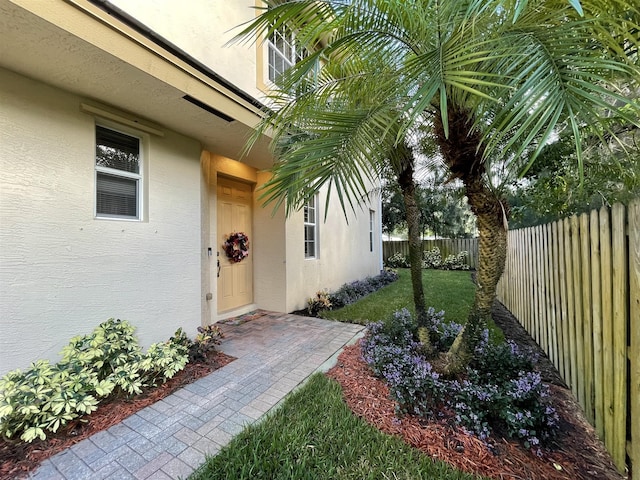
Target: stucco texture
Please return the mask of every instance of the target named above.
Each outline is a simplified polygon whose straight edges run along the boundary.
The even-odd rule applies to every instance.
[[[135,327],[143,345],[166,339],[180,326],[192,332],[201,322],[201,286],[200,145],[168,130],[164,137],[144,134],[144,218],[140,221],[95,219],[95,118],[80,111],[81,98],[0,69],[1,137],[0,164],[3,174],[0,196],[0,248],[3,254],[0,269],[0,295],[2,299],[0,323],[0,373],[27,366],[28,362],[43,358],[56,360],[59,352],[72,336],[90,332],[96,325],[110,317],[128,319]]]

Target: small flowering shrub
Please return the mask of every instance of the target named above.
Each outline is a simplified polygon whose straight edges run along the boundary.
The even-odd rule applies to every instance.
[[[423,268],[428,269],[433,269],[440,268],[442,261],[440,249],[438,247],[434,247],[432,250],[423,251],[423,259],[422,257],[423,264]]]
[[[407,309],[402,309],[386,322],[377,322],[367,325],[367,333],[361,342],[363,360],[369,364],[375,375],[383,379],[389,387],[391,396],[397,403],[397,411],[428,417],[450,411],[452,419],[462,428],[484,440],[496,429],[522,441],[526,448],[537,448],[554,433],[558,426],[558,416],[549,401],[548,386],[542,383],[540,374],[533,371],[534,359],[529,353],[522,352],[513,341],[496,345],[488,341],[488,330],[484,332],[470,364],[463,375],[452,379],[442,377],[423,354],[422,344],[416,340],[417,328]],[[462,327],[458,324],[444,321],[444,312],[428,309],[428,327],[431,344],[440,352],[446,351]]]
[[[357,301],[365,296],[378,290],[383,287],[392,283],[398,279],[398,274],[394,271],[389,269],[385,269],[378,275],[342,285],[338,290],[330,294],[326,290],[317,292],[315,297],[308,299],[307,304],[307,310],[309,315],[316,316],[323,310],[328,310],[332,308],[341,308]]]
[[[457,254],[448,255],[443,261],[439,247],[434,247],[433,249],[423,252],[423,268],[428,269],[457,270],[469,270],[469,266],[467,263],[468,252],[464,251]]]
[[[410,264],[408,256],[403,254],[399,252],[397,252],[392,255],[386,260],[386,266],[392,268],[409,268]]]
[[[469,270],[469,266],[467,263],[468,251],[463,251],[457,254],[453,254],[448,256],[441,262],[440,269],[449,270]]]

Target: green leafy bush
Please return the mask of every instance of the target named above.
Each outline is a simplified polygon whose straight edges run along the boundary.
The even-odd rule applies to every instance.
[[[464,251],[457,254],[448,255],[443,261],[440,249],[437,246],[432,249],[423,251],[422,262],[422,268],[429,269],[458,270],[469,270],[469,266],[467,262],[468,252]],[[409,256],[398,252],[390,256],[386,261],[386,266],[393,268],[410,268]]]
[[[440,268],[447,270],[469,270],[470,267],[467,263],[468,251],[463,251],[459,253],[447,256],[444,261],[442,261]]]
[[[423,259],[422,257],[423,264],[423,268],[427,269],[431,269],[440,268],[442,261],[440,249],[437,247],[432,248],[434,249],[423,251]]]
[[[0,431],[4,437],[11,438],[18,433],[23,441],[30,442],[37,438],[46,439],[45,430],[56,432],[60,426],[82,415],[96,410],[98,401],[93,394],[98,392],[96,386],[102,387],[103,392],[110,391],[111,385],[99,385],[96,373],[83,369],[72,371],[59,364],[51,365],[47,360],[39,360],[24,372],[17,370],[7,373],[0,381]]]
[[[410,264],[408,256],[403,254],[399,252],[397,252],[392,255],[386,260],[386,266],[392,268],[409,268]]]
[[[0,434],[9,439],[18,435],[21,440],[30,442],[37,438],[46,439],[46,432],[55,432],[69,421],[96,410],[100,398],[116,394],[131,395],[141,393],[143,388],[172,377],[187,364],[188,353],[179,342],[171,340],[165,343],[154,343],[144,355],[134,334],[134,328],[126,321],[110,319],[98,325],[90,335],[74,337],[62,352],[62,360],[53,366],[46,360],[35,361],[25,372],[18,370],[10,372],[0,379]]]
[[[423,252],[423,268],[428,269],[459,270],[470,270],[467,261],[468,252],[464,251],[457,254],[452,254],[448,256],[442,261],[441,251],[438,247],[434,247],[433,249]]]
[[[190,350],[190,358],[195,359],[205,359],[208,353],[214,351],[216,346],[220,344],[221,340],[224,336],[219,326],[215,325],[209,325],[205,327],[198,327],[198,332]]]
[[[198,327],[198,333],[194,341],[190,340],[180,327],[173,336],[170,341],[179,351],[188,355],[189,361],[198,361],[205,360],[209,352],[214,351],[216,346],[220,344],[221,340],[224,336],[219,326],[215,325],[211,325],[204,327]]]
[[[310,316],[317,316],[321,311],[331,309],[332,305],[328,291],[324,290],[317,292],[315,296],[307,300],[307,311]]]

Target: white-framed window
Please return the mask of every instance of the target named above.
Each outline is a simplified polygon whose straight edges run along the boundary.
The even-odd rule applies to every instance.
[[[305,258],[318,258],[319,251],[318,246],[318,219],[317,196],[312,196],[304,206],[304,236]]]
[[[274,82],[286,71],[307,55],[306,50],[296,42],[294,32],[285,26],[282,26],[269,37],[268,44],[268,77],[270,81]]]
[[[137,220],[141,220],[142,194],[142,177],[141,138],[130,134],[97,124],[96,129],[96,147],[95,164],[96,192],[95,215],[99,218],[111,218]]]
[[[375,215],[375,211],[370,209],[369,214],[369,248],[370,252],[374,252],[374,237]]]

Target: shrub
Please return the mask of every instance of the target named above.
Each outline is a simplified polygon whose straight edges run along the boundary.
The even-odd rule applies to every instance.
[[[336,292],[330,294],[330,300],[334,308],[339,308],[356,302],[361,298],[382,288],[397,280],[398,276],[396,272],[392,270],[385,269],[379,275],[372,277],[366,277],[365,279],[345,284],[339,288]]]
[[[46,439],[46,431],[55,432],[69,421],[96,410],[100,397],[116,394],[130,394],[141,393],[142,388],[170,378],[187,364],[188,354],[180,342],[169,341],[152,345],[144,355],[135,337],[133,327],[126,321],[110,319],[100,324],[90,335],[74,337],[62,352],[62,360],[53,366],[46,360],[35,361],[25,372],[18,370],[10,372],[0,379],[0,432],[6,439],[18,435],[22,441],[30,442],[37,438]]]
[[[443,261],[439,247],[434,247],[433,249],[423,252],[423,268],[428,269],[459,270],[469,270],[469,267],[467,263],[468,252],[464,251],[457,254],[448,255]]]
[[[386,260],[386,266],[392,268],[409,268],[410,264],[408,255],[405,255],[399,252],[397,252],[392,255]]]
[[[189,353],[189,357],[193,360],[204,360],[210,352],[214,351],[216,346],[220,344],[221,340],[224,336],[219,326],[215,325],[209,325],[205,327],[198,327],[198,333],[192,343]]]
[[[23,441],[30,442],[37,438],[46,439],[45,430],[55,432],[68,422],[82,415],[96,410],[98,401],[93,394],[101,387],[103,393],[109,392],[113,385],[100,385],[94,372],[82,368],[73,370],[59,364],[53,366],[45,359],[33,363],[29,369],[24,372],[17,370],[7,373],[0,381],[0,431],[5,438],[11,438],[18,434]]]
[[[548,400],[548,387],[542,383],[539,373],[533,371],[534,358],[521,350],[512,342],[496,345],[489,343],[486,330],[471,363],[462,376],[452,379],[442,378],[434,369],[423,353],[422,344],[415,340],[416,327],[407,309],[395,313],[389,321],[372,323],[367,326],[367,332],[361,343],[363,359],[370,365],[374,373],[385,380],[400,412],[428,417],[438,412],[451,412],[452,418],[459,426],[483,439],[487,439],[493,429],[497,428],[511,436],[522,440],[526,448],[537,447],[554,433],[558,426],[558,416]],[[446,350],[462,327],[454,322],[444,323],[444,312],[436,312],[430,307],[428,328],[429,334],[438,350]]]
[[[325,290],[317,292],[315,297],[309,298],[307,302],[307,311],[310,316],[317,316],[321,311],[331,309],[332,303],[329,297],[329,293]]]
[[[392,270],[385,269],[378,275],[342,285],[336,292],[329,293],[325,290],[317,292],[315,297],[307,299],[307,311],[309,315],[316,316],[322,311],[334,308],[341,308],[352,303],[369,294],[374,292],[398,279],[397,273]]]
[[[422,257],[422,268],[427,269],[462,270],[469,270],[469,266],[467,262],[468,252],[464,251],[457,254],[448,255],[443,261],[439,247],[434,247],[433,249],[424,251]],[[393,268],[410,268],[409,256],[398,252],[390,256],[386,261],[386,266]]]
[[[447,270],[469,270],[470,267],[467,263],[468,251],[462,251],[456,255],[452,254],[445,258],[442,262],[439,268]]]
[[[423,251],[422,268],[429,269],[435,269],[440,268],[442,262],[440,249],[437,246],[432,249],[427,251]]]

